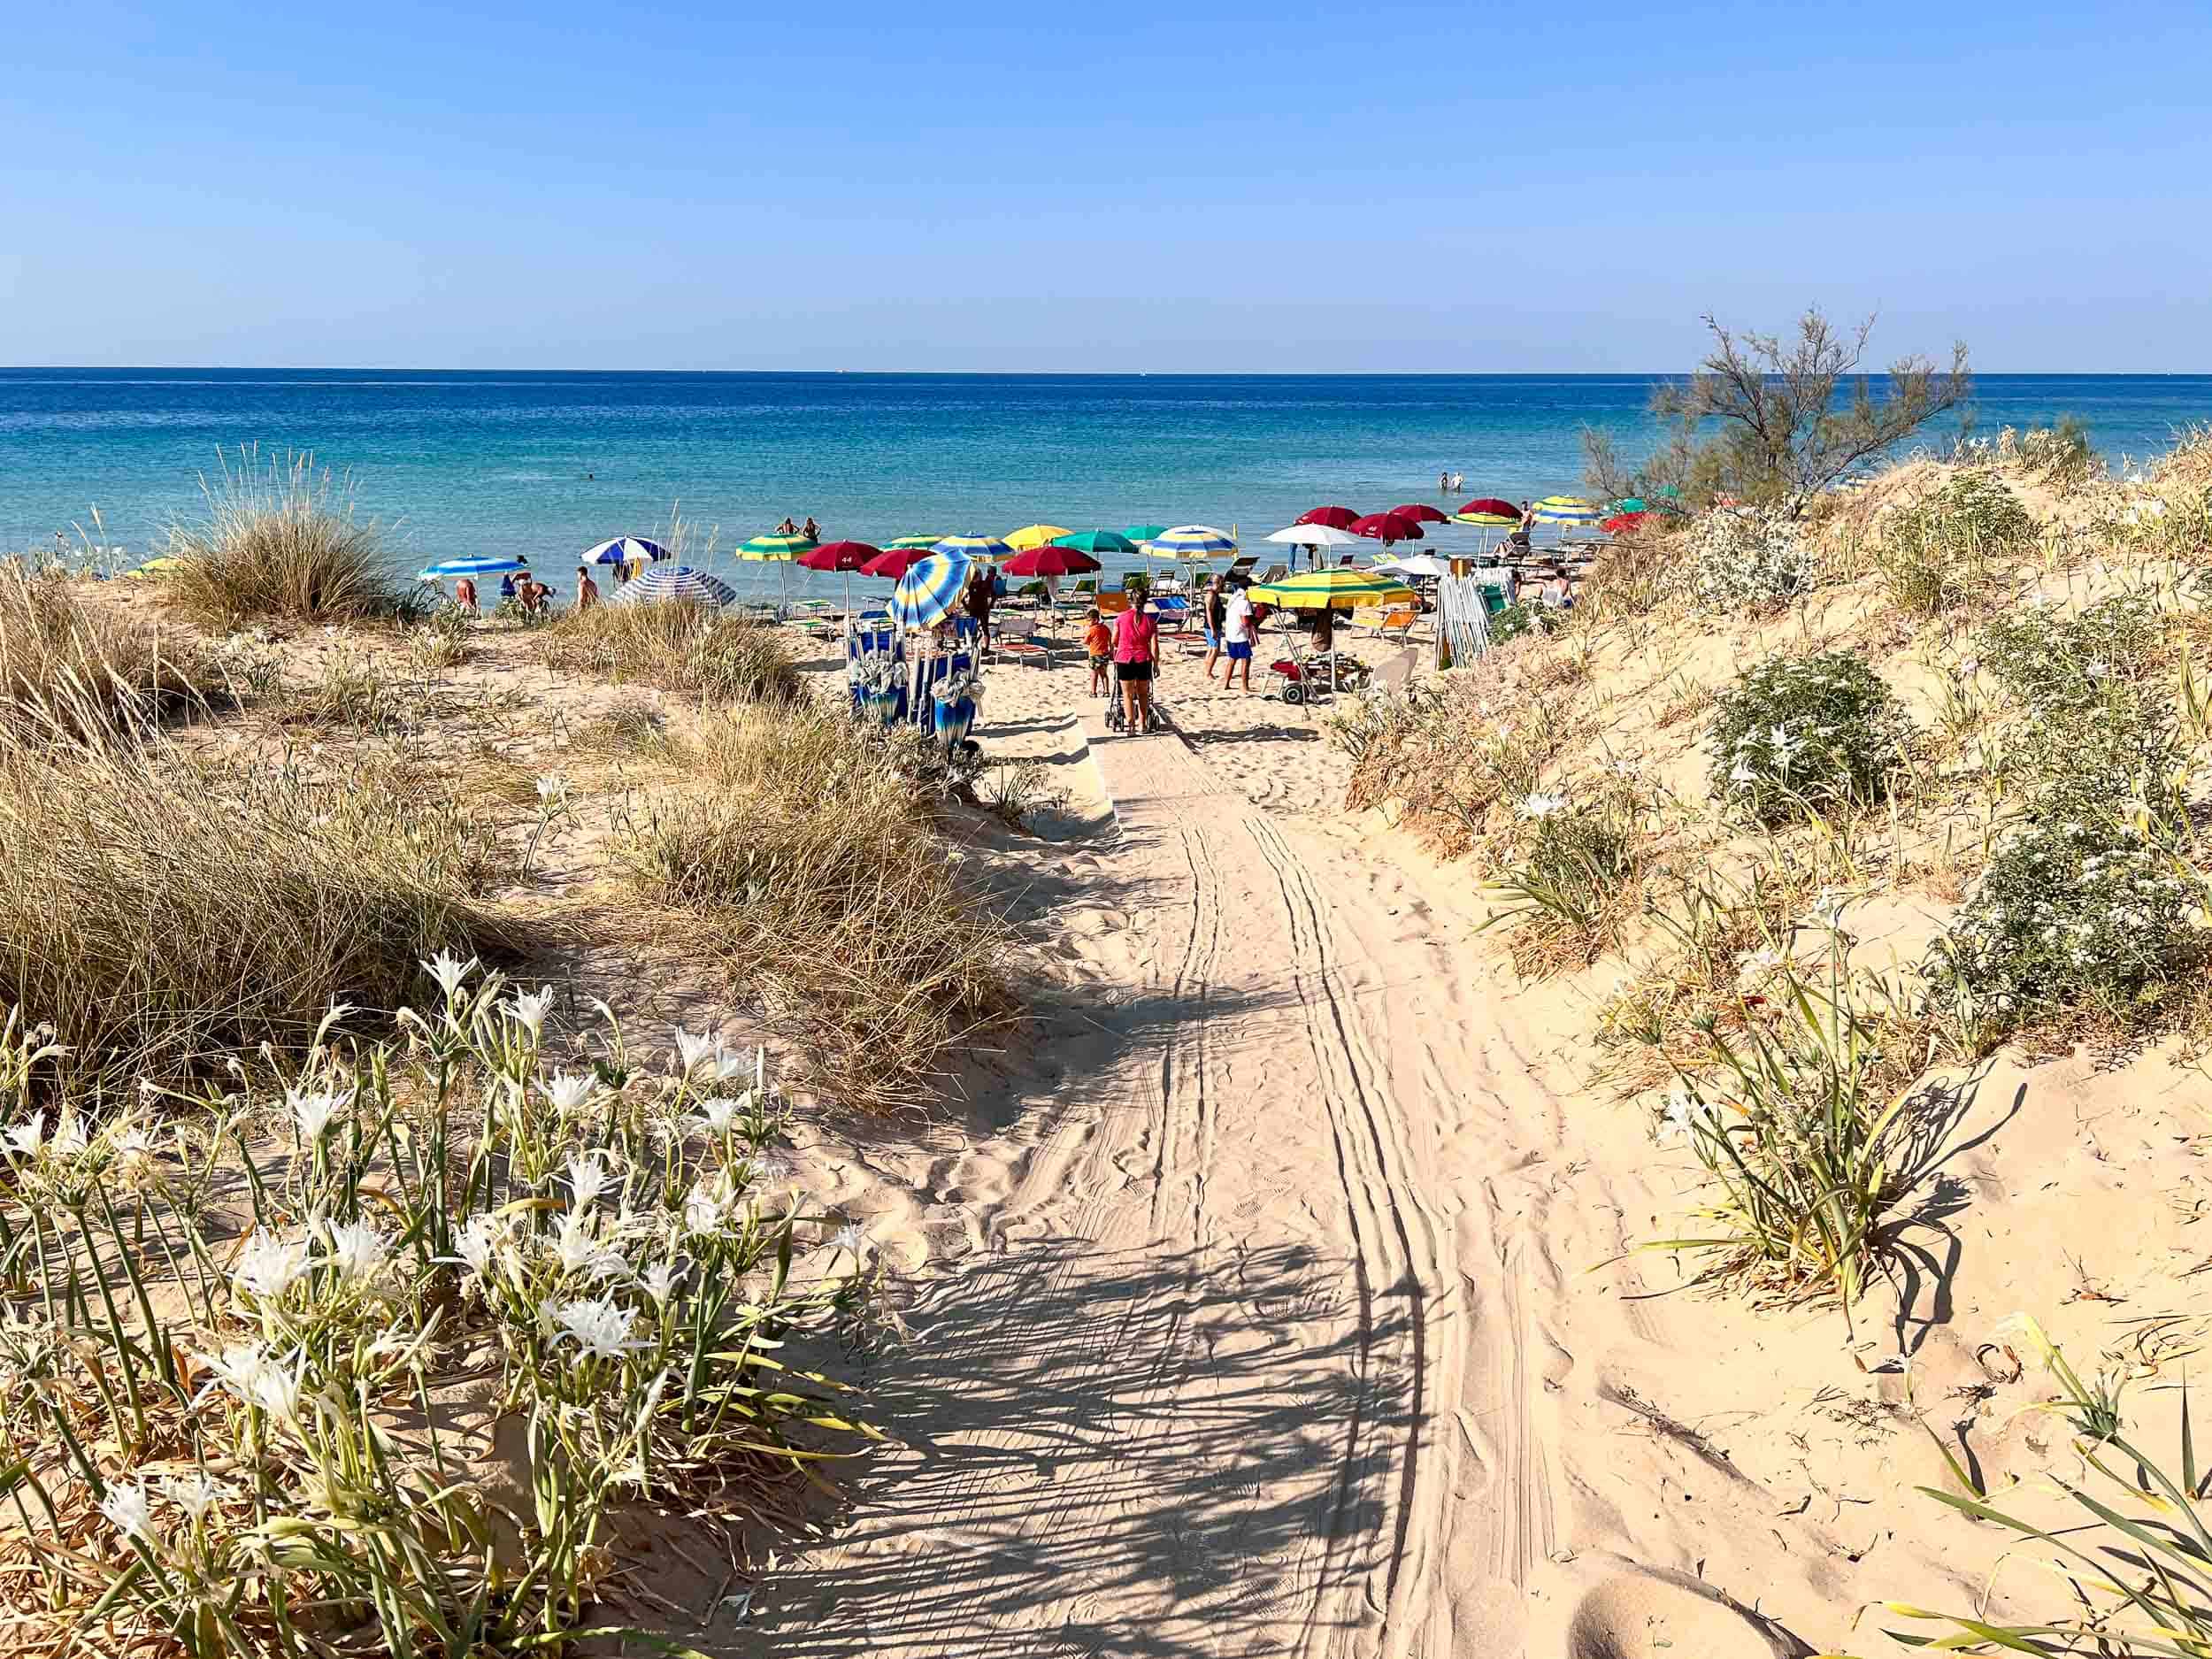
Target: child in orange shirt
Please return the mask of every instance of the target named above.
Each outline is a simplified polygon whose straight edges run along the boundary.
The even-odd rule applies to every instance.
[[[1089,620],[1084,641],[1091,668],[1091,695],[1106,695],[1108,686],[1108,674],[1113,647],[1113,631],[1103,622],[1099,611],[1094,607],[1088,613]]]

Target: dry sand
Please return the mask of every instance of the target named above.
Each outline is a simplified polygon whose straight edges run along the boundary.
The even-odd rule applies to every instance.
[[[1319,739],[1320,710],[1203,687],[1195,664],[1171,664],[1160,688],[1171,733],[1109,737],[1083,666],[992,668],[978,734],[993,757],[1038,757],[1070,797],[1034,836],[979,836],[972,854],[1021,896],[1039,1001],[1033,1041],[987,1063],[966,1102],[919,1127],[809,1114],[799,1163],[812,1199],[867,1225],[912,1334],[868,1363],[872,1413],[897,1442],[852,1475],[851,1502],[826,1543],[781,1548],[745,1602],[721,1601],[671,1633],[710,1653],[1026,1659],[1048,1655],[1405,1655],[1409,1659],[1692,1659],[1893,1647],[1862,1607],[1886,1597],[1959,1609],[2053,1605],[2047,1578],[2016,1559],[1990,1589],[2006,1543],[1909,1490],[1946,1483],[1936,1434],[1993,1481],[2078,1471],[2062,1426],[2025,1409],[2050,1391],[2002,1320],[2016,1308],[2038,1313],[2087,1370],[2101,1352],[2170,1361],[2200,1337],[2208,1083],[2162,1049],[2117,1064],[2001,1062],[1961,1098],[1947,1152],[1912,1200],[1908,1269],[1863,1306],[1854,1333],[1833,1310],[1765,1312],[1687,1290],[1678,1260],[1632,1247],[1678,1230],[1697,1185],[1686,1155],[1651,1144],[1647,1117],[1589,1084],[1589,978],[1522,987],[1493,941],[1477,879],[1382,822],[1340,812],[1343,761]],[[586,778],[569,745],[611,694],[526,665],[518,640],[487,629],[476,661],[443,681],[499,715],[512,761]],[[1653,641],[1600,672],[1619,690],[1618,737],[1687,781],[1693,726],[1655,731],[1652,711],[1684,678],[1724,680],[1743,642],[1716,634]],[[622,785],[592,778],[538,876],[549,902],[589,904]],[[645,941],[577,967],[580,995],[656,986],[667,1018],[717,1005]],[[1866,948],[1925,936],[1927,917],[1891,903]],[[2177,1397],[2159,1373],[2136,1396],[2160,1445]]]

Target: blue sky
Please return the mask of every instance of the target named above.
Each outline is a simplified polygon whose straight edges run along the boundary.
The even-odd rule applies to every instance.
[[[1453,372],[1678,370],[1697,352],[1700,311],[1777,326],[1807,303],[1882,315],[1878,352],[1970,343],[1986,371],[2212,369],[2212,124],[2202,116],[2212,39],[2200,6],[1730,5],[1154,4],[750,5],[113,4],[85,1],[11,9],[0,139],[0,364]]]

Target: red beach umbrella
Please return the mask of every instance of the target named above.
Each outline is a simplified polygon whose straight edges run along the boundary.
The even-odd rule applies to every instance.
[[[871,544],[850,541],[840,541],[818,546],[799,556],[795,562],[803,568],[822,572],[843,572],[847,575],[846,595],[848,611],[851,606],[850,573],[864,568],[867,561],[879,556],[881,550]]]
[[[1340,530],[1352,528],[1360,516],[1350,508],[1340,505],[1327,505],[1315,508],[1302,515],[1295,522],[1307,525],[1317,525]]]
[[[871,576],[895,580],[904,576],[913,565],[933,556],[933,549],[929,548],[897,549],[880,553],[859,566],[860,573]]]
[[[1399,541],[1425,539],[1420,524],[1394,513],[1379,513],[1359,518],[1345,527],[1355,534],[1381,541],[1386,545]]]
[[[1007,575],[1025,578],[1057,577],[1094,572],[1102,568],[1099,560],[1079,549],[1054,545],[1047,545],[1018,554],[1002,567]]]
[[[1414,503],[1397,506],[1389,511],[1391,515],[1407,518],[1419,524],[1446,523],[1450,521],[1448,516],[1432,506],[1420,503]]]
[[[868,561],[878,557],[882,550],[871,544],[850,541],[839,541],[819,546],[799,556],[795,562],[801,567],[822,572],[849,572],[862,570]]]
[[[1517,520],[1521,515],[1521,509],[1513,503],[1494,497],[1485,497],[1469,501],[1460,510],[1462,515],[1491,514]]]
[[[1617,536],[1637,530],[1649,516],[1648,511],[1633,511],[1616,515],[1602,521],[1599,527],[1608,534]]]

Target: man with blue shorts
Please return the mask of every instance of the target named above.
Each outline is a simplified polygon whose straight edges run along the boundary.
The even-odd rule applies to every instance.
[[[1248,694],[1251,691],[1250,671],[1254,648],[1255,625],[1254,608],[1246,592],[1240,588],[1227,595],[1223,610],[1222,637],[1227,658],[1224,681],[1225,689],[1233,688],[1240,668],[1243,678],[1243,688]]]

